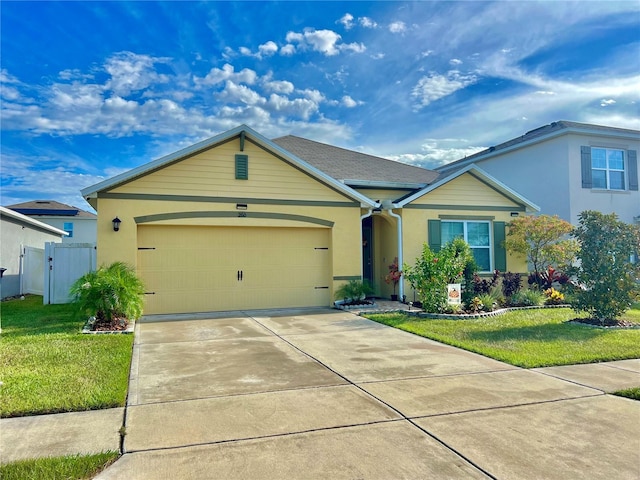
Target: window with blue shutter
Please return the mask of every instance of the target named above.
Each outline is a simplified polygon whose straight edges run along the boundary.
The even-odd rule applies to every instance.
[[[237,154],[235,157],[235,178],[242,180],[248,180],[248,155]]]

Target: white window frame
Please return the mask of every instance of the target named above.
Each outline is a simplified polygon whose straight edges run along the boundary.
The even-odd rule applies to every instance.
[[[594,184],[593,189],[602,190],[627,191],[626,153],[625,150],[616,148],[596,147],[591,147],[591,153],[592,163],[591,168],[592,174],[592,178],[594,178],[593,172],[598,171],[604,171],[606,184],[605,187],[596,187]],[[609,157],[608,153],[612,151],[622,152],[622,169],[612,168],[609,165]],[[603,150],[605,153],[605,160],[606,164],[604,168],[597,168],[593,167],[593,154],[594,150]],[[622,172],[623,176],[623,183],[622,188],[611,188],[611,181],[610,176],[611,172]]]
[[[477,249],[484,249],[488,250],[489,256],[489,270],[481,270],[482,273],[489,273],[494,271],[493,266],[494,262],[493,255],[493,241],[492,222],[488,220],[476,220],[472,219],[466,220],[441,219],[441,232],[443,223],[463,223],[463,238],[470,246],[472,250]],[[468,223],[482,223],[487,224],[489,236],[489,246],[473,246],[469,244],[468,239]],[[445,242],[443,240],[442,245],[444,246]]]

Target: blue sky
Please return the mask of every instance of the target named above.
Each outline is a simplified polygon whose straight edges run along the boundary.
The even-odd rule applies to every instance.
[[[270,138],[291,134],[430,168],[468,155],[559,119],[640,129],[640,5],[637,1],[541,2],[262,2],[4,2],[0,3],[1,161],[0,205],[38,199],[54,199],[90,210],[78,190],[244,123]]]

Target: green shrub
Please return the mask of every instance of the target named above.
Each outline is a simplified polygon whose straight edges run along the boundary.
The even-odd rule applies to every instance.
[[[537,290],[531,289],[523,290],[518,292],[511,297],[511,304],[514,306],[540,306],[545,303],[546,297],[543,292]]]
[[[473,261],[473,255],[469,246],[464,240],[457,238],[444,246],[439,252],[433,252],[425,242],[421,256],[417,258],[414,266],[404,265],[403,269],[405,277],[412,287],[417,293],[425,311],[434,313],[443,311],[447,302],[447,284],[459,282]]]
[[[342,285],[335,291],[334,298],[337,300],[356,301],[365,298],[373,293],[373,289],[366,281],[356,280],[351,280]]]
[[[103,266],[94,272],[90,272],[79,278],[70,288],[70,293],[77,307],[78,313],[82,316],[94,316],[99,320],[111,322],[116,318],[123,317],[132,320],[139,318],[143,311],[144,286],[141,280],[136,276],[135,271],[132,267],[122,262],[116,262],[108,266]]]
[[[592,318],[598,318],[603,322],[607,319],[614,319],[620,316],[631,307],[638,289],[636,279],[640,274],[640,263],[632,263],[629,256],[635,252],[640,252],[640,228],[619,221],[616,213],[604,214],[594,211],[584,211],[579,216],[579,225],[572,234],[578,241],[581,247],[578,256],[581,264],[575,270],[577,281],[581,288],[576,290],[575,310],[587,312]]]

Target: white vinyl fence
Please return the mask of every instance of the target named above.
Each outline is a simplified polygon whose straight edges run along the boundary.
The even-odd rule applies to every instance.
[[[43,304],[57,304],[68,303],[72,300],[69,295],[69,289],[74,282],[83,275],[96,269],[96,244],[88,243],[67,244],[47,242],[44,248],[44,273]]]
[[[27,246],[22,246],[22,253],[20,279],[21,283],[20,288],[20,293],[27,294],[43,295],[45,266],[45,256],[44,249]]]

